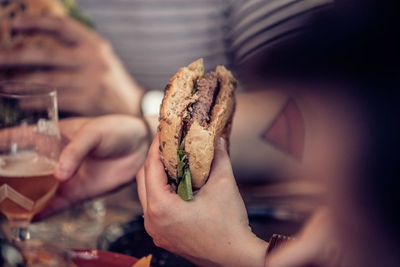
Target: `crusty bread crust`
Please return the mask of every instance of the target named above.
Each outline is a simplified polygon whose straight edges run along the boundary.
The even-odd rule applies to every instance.
[[[203,61],[204,60],[200,59],[187,66],[182,68],[170,79],[169,83],[165,88],[165,92],[160,111],[159,122],[159,134],[161,158],[171,178],[176,178],[177,164],[177,151],[181,134],[182,125],[181,124],[183,112],[184,112],[189,104],[194,102],[197,98],[192,96],[192,92],[195,80],[204,72]]]
[[[185,151],[188,156],[188,161],[191,173],[192,185],[195,188],[200,188],[206,181],[208,177],[210,170],[211,165],[214,155],[214,141],[216,137],[215,133],[215,129],[212,127],[205,128],[200,125],[197,121],[194,121],[186,135],[185,140]]]
[[[235,99],[234,94],[237,83],[230,71],[222,66],[217,66],[216,72],[220,86],[220,90],[216,99],[215,104],[211,113],[211,123],[205,127],[201,126],[197,121],[193,121],[188,132],[184,139],[185,151],[188,157],[192,180],[192,187],[199,188],[205,183],[208,178],[214,154],[214,144],[216,139],[221,136],[226,140],[227,148],[229,148],[229,137],[231,129],[232,119],[235,108]],[[193,82],[203,71],[203,60],[199,59],[188,66],[180,69],[171,79],[167,86],[161,108],[159,122],[159,133],[161,158],[171,178],[176,178],[177,172],[177,150],[181,134],[181,127],[182,115],[188,105],[196,101],[196,96],[192,96]]]
[[[211,124],[215,124],[217,128],[216,133],[217,136],[222,136],[226,141],[227,150],[229,153],[229,145],[230,147],[229,139],[232,127],[232,123],[234,114],[236,109],[236,104],[235,91],[237,87],[237,80],[233,77],[232,73],[223,66],[217,66],[216,71],[219,80],[221,85],[220,93],[217,99],[212,113]]]
[[[220,90],[211,113],[211,122],[207,128],[202,127],[195,121],[191,126],[185,138],[185,151],[188,155],[188,162],[190,167],[192,182],[192,186],[195,188],[199,188],[204,185],[208,178],[213,158],[214,158],[214,143],[218,137],[222,137],[226,140],[227,148],[229,148],[229,138],[231,130],[232,120],[235,109],[235,97],[234,95],[237,83],[230,71],[229,71],[223,66],[219,66],[216,68],[216,72],[220,85]]]

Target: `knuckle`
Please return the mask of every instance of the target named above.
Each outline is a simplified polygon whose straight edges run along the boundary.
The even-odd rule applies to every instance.
[[[162,247],[162,239],[160,235],[158,233],[154,228],[153,225],[145,220],[144,227],[145,225],[145,229],[148,235],[153,239],[153,243],[158,247]]]
[[[158,247],[162,247],[162,243],[160,239],[156,238],[153,238],[153,243]]]
[[[164,210],[163,205],[160,204],[153,201],[149,201],[147,209],[149,217],[160,219],[165,217],[165,215],[166,215]]]
[[[155,236],[155,233],[153,229],[152,224],[149,222],[150,221],[145,219],[144,222],[144,227],[146,231],[151,237]]]

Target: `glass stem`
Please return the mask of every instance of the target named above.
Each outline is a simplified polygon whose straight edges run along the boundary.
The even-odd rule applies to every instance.
[[[30,239],[30,234],[27,227],[14,227],[11,229],[12,233],[12,237],[13,241],[22,242],[26,240]]]

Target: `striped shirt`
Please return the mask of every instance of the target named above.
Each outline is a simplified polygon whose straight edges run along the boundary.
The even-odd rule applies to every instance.
[[[162,89],[176,70],[194,60],[200,57],[204,57],[206,70],[213,68],[219,64],[226,65],[233,69],[273,43],[281,40],[292,33],[300,30],[308,16],[329,4],[332,0],[111,0],[79,0],[79,4],[83,7],[95,23],[97,31],[111,42],[117,55],[121,58],[131,75],[145,88],[155,90]]]

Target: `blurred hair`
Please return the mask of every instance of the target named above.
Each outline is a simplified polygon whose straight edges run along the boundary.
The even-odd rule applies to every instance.
[[[252,66],[251,71],[259,77],[263,77],[266,82],[282,79],[296,81],[303,81],[319,79],[324,80],[340,80],[359,84],[363,81],[367,82],[375,80],[399,80],[399,47],[397,21],[396,16],[398,16],[394,4],[386,1],[356,0],[338,1],[329,9],[324,9],[306,23],[306,30],[286,40],[266,49],[262,56],[258,55],[255,60],[249,62]],[[369,85],[367,89],[373,89]]]

